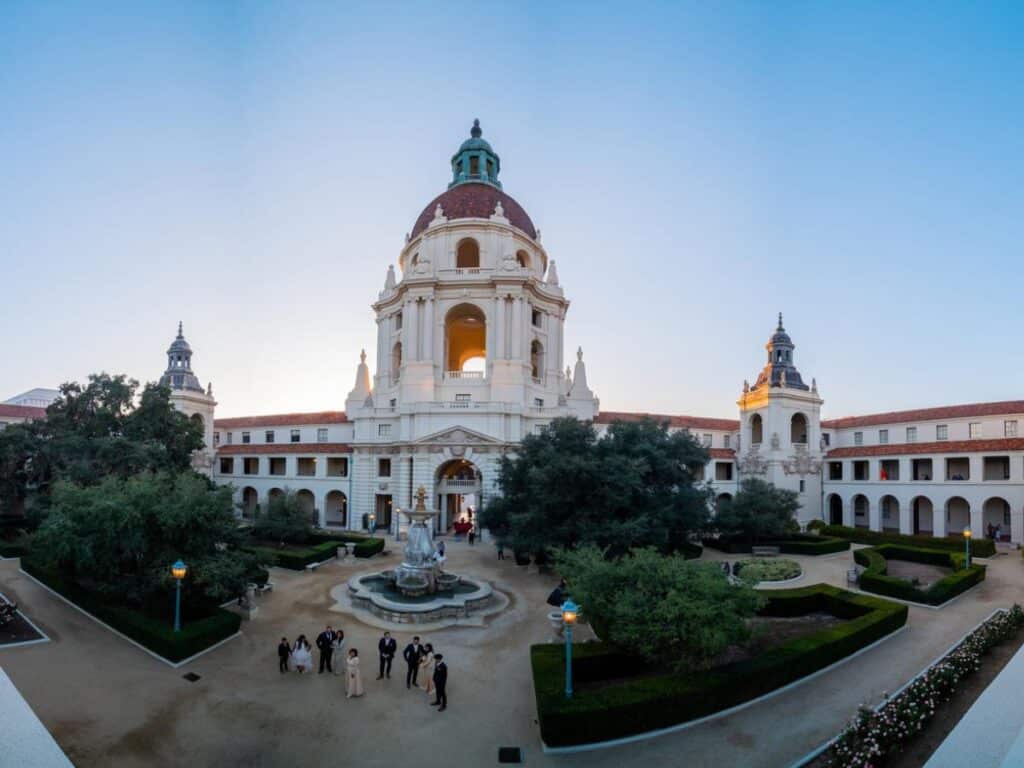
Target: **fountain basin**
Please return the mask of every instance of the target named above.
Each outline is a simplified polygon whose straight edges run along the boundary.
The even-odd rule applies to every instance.
[[[353,576],[347,583],[353,607],[360,608],[390,622],[412,624],[431,623],[449,619],[465,618],[486,607],[491,603],[494,593],[489,583],[460,576],[441,582],[437,592],[418,594],[406,594],[395,586],[389,571]]]

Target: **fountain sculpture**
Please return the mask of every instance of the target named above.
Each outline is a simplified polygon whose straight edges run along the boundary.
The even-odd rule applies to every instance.
[[[439,513],[435,510],[427,509],[425,501],[427,494],[424,487],[420,486],[415,495],[416,503],[414,509],[403,511],[411,523],[401,565],[391,572],[394,586],[403,594],[409,596],[418,596],[452,589],[460,582],[460,577],[442,571],[443,558],[439,558],[433,539],[431,529],[427,522]]]

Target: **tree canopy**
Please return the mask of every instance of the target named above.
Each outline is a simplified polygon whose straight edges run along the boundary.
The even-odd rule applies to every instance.
[[[800,507],[797,492],[781,489],[759,478],[748,478],[742,482],[739,490],[733,499],[725,501],[721,504],[715,519],[715,526],[722,535],[743,538],[750,542],[781,537],[786,534],[795,522],[795,516]]]
[[[311,515],[303,507],[296,493],[290,490],[285,493],[270,498],[265,511],[257,514],[253,526],[253,534],[258,538],[270,541],[301,544],[306,542],[312,531]]]
[[[592,423],[570,418],[558,418],[538,434],[526,436],[514,458],[502,457],[497,480],[502,493],[489,501],[481,512],[480,525],[489,529],[499,542],[523,554],[543,554],[553,549],[593,544],[615,556],[635,547],[652,546],[667,553],[684,547],[688,535],[705,529],[710,515],[709,492],[699,480],[709,452],[686,432],[669,432],[667,425],[650,421],[613,423],[601,439]]]
[[[565,579],[572,599],[580,605],[582,613],[603,640],[650,662],[685,669],[706,667],[729,646],[746,642],[752,636],[748,621],[765,601],[747,582],[731,583],[718,564],[690,562],[678,555],[664,555],[651,548],[637,549],[616,560],[609,560],[603,551],[592,545],[573,550],[561,550],[556,557],[557,566]]]

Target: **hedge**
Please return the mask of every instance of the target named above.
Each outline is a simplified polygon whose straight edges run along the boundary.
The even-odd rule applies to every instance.
[[[237,633],[242,622],[239,615],[220,608],[211,608],[201,617],[185,621],[180,632],[173,632],[172,614],[164,618],[156,618],[138,609],[105,603],[100,596],[66,580],[56,572],[44,568],[28,558],[22,557],[21,569],[90,614],[167,660],[177,662],[190,657]]]
[[[936,537],[925,535],[915,535],[884,533],[861,528],[853,528],[845,526],[829,525],[822,529],[822,535],[838,537],[864,544],[899,544],[928,549],[938,549],[954,551],[963,551],[965,547],[963,536]],[[995,543],[989,539],[972,539],[971,546],[972,556],[984,558],[995,556]]]
[[[334,556],[339,543],[354,543],[353,550],[356,557],[367,558],[379,553],[384,549],[385,541],[379,538],[337,533],[316,533],[311,535],[312,544],[304,545],[288,545],[284,548],[279,548],[271,542],[261,542],[245,547],[245,550],[259,556],[274,565],[291,570],[303,570],[306,566],[326,560]]]
[[[604,643],[588,643],[573,647],[573,676],[577,683],[616,680],[603,687],[578,690],[569,701],[564,696],[564,646],[551,644],[533,645],[530,652],[542,740],[549,746],[566,746],[621,738],[671,726],[708,715],[758,697],[830,665],[900,628],[907,621],[907,606],[821,584],[805,588],[763,591],[768,600],[760,615],[793,616],[822,611],[848,620],[841,625],[796,639],[747,660],[708,670],[679,672],[655,670],[635,658]],[[622,677],[652,672],[626,680]]]
[[[355,556],[361,558],[367,558],[382,552],[385,546],[385,539],[351,533],[329,532],[316,532],[311,537],[317,541],[329,541],[349,543],[354,543],[353,551]]]
[[[15,558],[22,557],[28,554],[28,547],[22,544],[0,540],[0,557],[7,558]]]
[[[848,550],[850,546],[850,540],[834,537],[803,534],[792,534],[783,539],[758,542],[756,546],[779,546],[780,552],[786,554],[823,555]],[[733,554],[751,553],[751,542],[745,538],[733,537],[704,538],[703,544],[708,547]]]
[[[939,606],[985,579],[986,565],[972,564],[970,568],[965,568],[965,554],[939,549],[928,549],[887,544],[854,551],[854,559],[858,564],[866,567],[859,580],[860,586],[866,591],[915,602]],[[906,580],[887,575],[887,559],[902,560],[952,568],[954,572],[933,584],[925,591]]]

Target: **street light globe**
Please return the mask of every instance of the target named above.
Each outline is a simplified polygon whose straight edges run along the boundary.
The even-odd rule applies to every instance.
[[[970,528],[971,527],[965,527],[963,530],[963,535],[966,539],[970,539],[972,536],[972,532]]]
[[[578,607],[570,598],[565,601],[561,607],[563,622],[568,625],[576,624],[578,611]]]
[[[188,568],[184,562],[179,559],[171,567],[172,576],[177,580],[183,580],[187,574]]]

